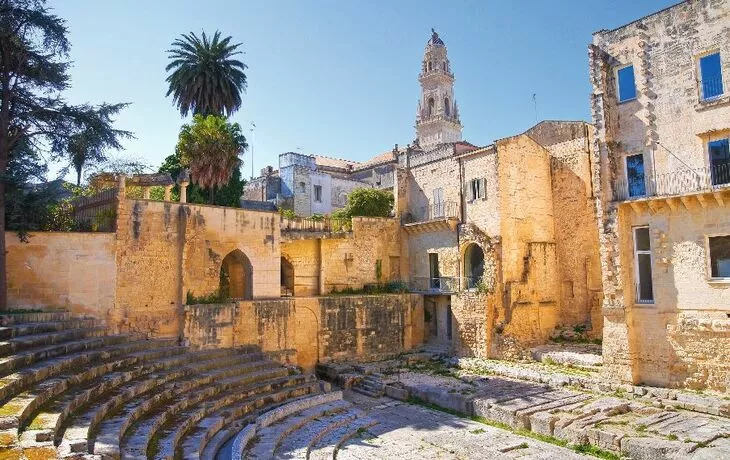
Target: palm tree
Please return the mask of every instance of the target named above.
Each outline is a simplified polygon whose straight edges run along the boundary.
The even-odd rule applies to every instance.
[[[211,115],[207,116],[195,115],[192,124],[182,126],[176,150],[183,166],[189,167],[193,182],[199,186],[210,191],[210,204],[214,203],[214,188],[228,184],[236,168],[240,167],[241,163],[240,156],[248,146],[238,123],[230,123],[222,116]]]
[[[77,186],[80,186],[82,172],[83,168],[91,163],[102,159],[101,152],[93,146],[91,145],[90,136],[83,132],[82,133],[74,134],[68,142],[68,151],[71,164],[75,170],[77,175]]]
[[[166,67],[166,71],[172,71],[166,80],[170,85],[166,96],[173,95],[173,101],[183,117],[190,113],[204,115],[224,115],[229,116],[241,107],[241,93],[245,91],[246,85],[245,64],[233,57],[242,53],[236,49],[242,44],[231,44],[232,37],[220,38],[220,32],[216,31],[211,41],[203,31],[201,39],[193,32],[176,39],[172,44],[172,48],[167,51],[171,61]]]

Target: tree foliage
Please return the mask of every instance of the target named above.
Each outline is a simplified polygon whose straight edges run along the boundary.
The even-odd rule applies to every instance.
[[[192,181],[200,187],[210,191],[210,204],[214,203],[213,191],[228,184],[236,170],[240,176],[241,155],[248,146],[238,123],[231,123],[221,116],[211,115],[205,116],[195,114],[192,124],[183,125],[176,148],[176,153],[182,166],[189,168]]]
[[[11,162],[29,162],[40,165],[46,163],[42,151],[47,159],[61,158],[67,154],[69,143],[75,134],[87,131],[92,133],[99,144],[111,148],[120,148],[120,139],[131,136],[129,132],[114,129],[112,125],[113,118],[126,104],[71,105],[66,102],[62,94],[70,85],[68,71],[70,64],[67,60],[70,47],[65,22],[45,8],[45,0],[0,0],[0,309],[6,305],[5,246],[6,185],[8,178],[8,168]]]
[[[246,88],[245,64],[234,58],[242,53],[236,49],[242,44],[232,44],[230,36],[221,40],[219,30],[209,39],[203,31],[201,38],[194,33],[184,34],[173,42],[171,49],[167,50],[170,61],[165,70],[171,72],[166,80],[170,85],[166,96],[173,95],[173,102],[184,117],[189,113],[205,115],[230,115],[239,109],[242,103],[241,94]]]
[[[394,203],[394,197],[391,191],[368,188],[360,188],[354,190],[348,195],[347,204],[342,210],[333,213],[333,217],[348,218],[359,216],[372,217],[387,217],[391,214]]]

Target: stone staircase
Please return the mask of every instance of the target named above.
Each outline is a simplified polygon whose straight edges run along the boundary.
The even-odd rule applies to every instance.
[[[234,460],[249,459],[253,460],[274,459],[334,459],[339,448],[343,443],[376,423],[362,411],[343,399],[341,390],[302,397],[263,413],[236,434],[230,447],[230,456],[218,456],[219,459],[229,458]]]
[[[326,395],[317,379],[268,360],[257,347],[196,351],[178,345],[175,339],[149,339],[141,334],[110,334],[100,320],[61,312],[0,314],[0,459],[44,459],[57,458],[130,459],[215,458],[219,449],[259,414],[311,395]]]
[[[374,398],[379,398],[385,396],[385,384],[382,382],[385,376],[379,373],[370,373],[365,375],[363,379],[358,381],[353,385],[352,390],[364,395]]]

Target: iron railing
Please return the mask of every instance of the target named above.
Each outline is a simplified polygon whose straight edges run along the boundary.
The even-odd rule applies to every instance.
[[[280,228],[282,232],[347,232],[352,231],[352,224],[350,219],[344,218],[320,217],[313,217],[303,218],[299,217],[293,218],[288,218],[282,217],[280,221]]]
[[[409,289],[413,292],[430,293],[438,294],[441,293],[454,293],[459,291],[459,277],[443,277],[414,277],[408,284]]]
[[[459,214],[459,208],[458,203],[450,201],[443,201],[416,208],[402,214],[401,219],[402,224],[408,224],[424,222],[440,219],[458,218]]]
[[[702,96],[702,101],[710,101],[717,98],[722,96],[724,92],[722,79],[721,75],[716,77],[708,78],[703,78],[701,82]]]
[[[652,197],[671,196],[703,191],[712,191],[719,188],[730,187],[730,162],[709,167],[692,169],[685,169],[658,175],[654,177],[645,177],[643,184],[640,180],[627,182],[625,178],[614,181],[613,196],[613,201],[624,201]]]

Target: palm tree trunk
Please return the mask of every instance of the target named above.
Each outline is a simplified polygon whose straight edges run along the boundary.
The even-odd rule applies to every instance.
[[[80,187],[81,175],[81,168],[77,169],[77,187]]]
[[[214,186],[211,185],[209,195],[209,204],[214,204],[214,196],[215,198]]]

